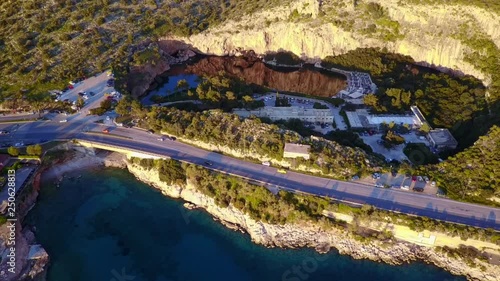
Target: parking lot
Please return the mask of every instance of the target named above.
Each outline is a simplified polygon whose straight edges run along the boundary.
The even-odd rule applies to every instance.
[[[406,144],[397,145],[391,148],[386,148],[382,143],[378,143],[382,140],[382,134],[375,134],[371,135],[365,133],[359,135],[367,145],[370,145],[374,152],[384,155],[388,160],[395,160],[399,161],[408,160],[407,156],[404,154],[403,150]],[[400,136],[404,137],[407,143],[423,143],[428,146],[429,144],[428,140],[419,136],[414,132],[410,132],[409,134],[405,134]]]
[[[371,176],[358,180],[361,182],[369,185],[373,185],[382,188],[388,187],[389,188],[396,189],[409,192],[417,192],[414,190],[423,190],[419,193],[430,195],[436,195],[438,190],[437,186],[433,185],[431,178],[426,182],[424,178],[416,175],[412,176],[413,175],[407,176],[403,174],[397,174],[394,176],[390,173],[386,173],[380,174],[377,177]]]
[[[112,78],[106,71],[102,73],[97,75],[89,78],[78,83],[74,85],[74,88],[67,91],[62,94],[57,99],[62,101],[66,100],[72,103],[76,101],[79,97],[78,92],[86,93],[88,98],[85,102],[85,110],[89,110],[93,108],[99,107],[100,103],[104,97],[104,93],[111,92],[115,91],[113,87],[107,87],[107,81]],[[94,93],[93,97],[90,93]]]

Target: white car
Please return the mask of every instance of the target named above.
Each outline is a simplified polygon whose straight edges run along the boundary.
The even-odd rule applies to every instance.
[[[262,162],[262,165],[270,167],[268,166],[270,166],[270,162],[269,162],[265,161],[267,162]]]
[[[65,119],[61,120],[58,122],[63,123],[67,122],[67,119]]]
[[[109,121],[110,119],[110,117],[108,116],[106,116],[106,120]]]

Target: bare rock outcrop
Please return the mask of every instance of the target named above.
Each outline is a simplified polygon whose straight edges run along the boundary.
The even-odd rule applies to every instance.
[[[396,26],[400,35],[391,40],[367,35],[356,26],[350,29],[338,24],[326,15],[321,16],[321,11],[327,3],[333,1],[297,0],[290,4],[244,16],[236,20],[229,20],[220,25],[187,38],[173,37],[162,38],[179,40],[191,45],[202,53],[216,55],[235,55],[244,50],[252,50],[259,54],[284,50],[292,52],[311,62],[315,62],[329,55],[338,55],[357,48],[378,47],[413,57],[417,61],[432,66],[459,70],[464,73],[473,75],[489,84],[489,77],[467,59],[467,54],[475,51],[467,41],[460,38],[461,27],[466,26],[469,33],[466,37],[471,38],[470,34],[491,40],[496,46],[500,46],[500,15],[475,6],[444,4],[439,5],[405,4],[398,0],[372,0],[386,11],[386,19]],[[329,4],[335,6],[334,11],[339,10],[338,20],[349,17],[356,23],[369,25],[372,18],[362,19],[362,7],[353,7],[352,1],[343,1],[339,0]],[[296,10],[302,15],[306,15],[303,20],[292,21],[288,18]]]

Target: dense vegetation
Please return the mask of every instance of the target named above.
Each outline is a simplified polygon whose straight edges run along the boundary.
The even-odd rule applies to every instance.
[[[485,9],[485,10],[492,11],[496,12],[500,14],[500,3],[496,0],[406,0],[401,2],[405,4],[419,4],[442,5],[456,5],[469,6],[473,6]]]
[[[326,57],[321,65],[328,67],[339,67],[354,70],[369,72],[379,88],[377,95],[369,95],[365,97],[365,103],[371,106],[378,112],[397,112],[408,111],[410,106],[417,104],[432,126],[449,128],[458,140],[462,149],[468,146],[481,135],[485,133],[492,124],[491,122],[483,123],[485,119],[494,119],[500,117],[500,113],[495,113],[497,117],[489,118],[488,106],[485,95],[486,89],[479,80],[471,76],[455,77],[416,65],[412,58],[398,54],[388,53],[379,49],[370,48],[351,51],[343,55]],[[471,124],[478,124],[471,133]]]
[[[163,96],[156,95],[151,97],[151,101],[158,103],[170,102],[186,100],[196,100],[201,101],[205,108],[219,108],[225,111],[229,111],[234,108],[243,108],[252,109],[265,106],[263,101],[257,101],[252,98],[253,93],[264,91],[263,87],[256,85],[248,85],[240,79],[235,77],[230,77],[222,72],[212,76],[206,75],[200,78],[200,82],[196,88],[190,88],[185,80],[180,80],[173,93]]]
[[[117,113],[126,114],[135,119],[144,119],[140,125],[148,129],[176,136],[217,146],[224,146],[257,159],[261,157],[271,158],[279,161],[282,160],[285,142],[311,144],[311,160],[297,159],[291,162],[292,168],[297,168],[302,165],[318,170],[323,174],[342,179],[349,179],[354,175],[369,174],[378,162],[360,149],[344,147],[334,142],[322,139],[314,140],[303,138],[295,132],[283,129],[275,125],[264,124],[258,119],[242,119],[236,115],[224,113],[219,110],[215,110],[200,112],[187,112],[172,108],[158,107],[144,108],[136,101],[131,101],[124,98],[117,106]]]
[[[460,153],[437,165],[423,167],[421,168],[430,174],[437,181],[439,186],[444,188],[447,194],[450,198],[487,204],[500,206],[499,202],[491,200],[494,198],[500,199],[500,127],[494,126],[486,135],[481,137],[474,145]]]
[[[198,0],[188,1],[166,0],[153,1],[149,0],[27,0],[22,2],[16,1],[1,1],[0,6],[0,95],[0,101],[14,94],[45,93],[49,90],[64,88],[70,80],[91,75],[115,64],[117,68],[132,55],[138,44],[147,39],[153,39],[170,34],[184,36],[197,33],[228,19],[240,18],[242,13],[249,14],[288,2],[284,0],[258,0],[254,1],[238,0]],[[137,61],[146,58],[147,54],[137,55]]]

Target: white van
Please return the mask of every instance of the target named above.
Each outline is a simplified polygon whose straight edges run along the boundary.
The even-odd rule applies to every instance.
[[[262,162],[262,165],[270,167],[270,162],[269,162],[265,161],[267,162]]]

